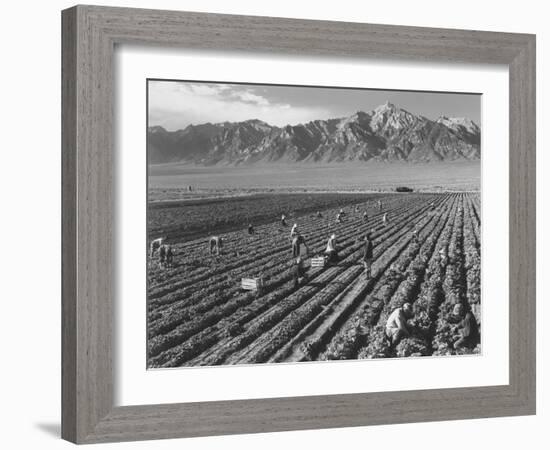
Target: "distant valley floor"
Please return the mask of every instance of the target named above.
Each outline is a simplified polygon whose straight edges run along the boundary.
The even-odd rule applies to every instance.
[[[309,165],[303,164],[225,167],[215,166],[206,167],[183,164],[167,164],[151,165],[148,172],[149,200],[164,200],[172,197],[180,198],[191,189],[193,197],[200,193],[233,195],[239,193],[275,191],[280,192],[321,191],[393,191],[398,186],[408,186],[417,191],[465,191],[480,190],[481,180],[481,163],[477,161],[462,162],[431,163],[421,164],[401,163]]]

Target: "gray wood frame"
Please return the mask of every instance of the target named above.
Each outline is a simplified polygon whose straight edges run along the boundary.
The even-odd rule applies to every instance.
[[[62,12],[62,229],[62,438],[78,443],[86,443],[307,429],[535,414],[535,35],[319,21],[87,6],[76,6]],[[501,386],[230,401],[114,407],[112,357],[114,289],[114,263],[112,258],[114,201],[113,188],[113,46],[120,43],[136,43],[202,49],[257,51],[273,54],[298,54],[337,57],[376,57],[431,61],[505,64],[509,67],[510,100],[510,383]]]

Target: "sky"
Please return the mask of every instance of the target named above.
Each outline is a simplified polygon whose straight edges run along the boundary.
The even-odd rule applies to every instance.
[[[216,123],[227,121],[235,122],[253,119],[259,119],[276,126],[294,125],[320,119],[338,118],[348,116],[360,111],[367,112],[388,101],[405,110],[434,120],[441,116],[454,117],[466,117],[480,125],[481,105],[481,96],[477,94],[433,93],[413,91],[402,91],[315,87],[192,82],[180,81],[148,80],[149,126],[161,126],[170,131],[181,130],[191,124]]]

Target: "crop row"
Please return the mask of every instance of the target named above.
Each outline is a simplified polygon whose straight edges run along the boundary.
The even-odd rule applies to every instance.
[[[168,331],[171,327],[167,324],[180,322],[179,317],[187,317],[197,313],[202,313],[216,304],[223,303],[239,289],[235,281],[240,273],[246,273],[247,268],[238,272],[232,270],[226,279],[228,283],[222,284],[212,276],[204,282],[205,286],[195,285],[189,287],[190,293],[183,293],[184,304],[175,303],[168,311],[164,311],[161,317],[150,322],[150,333],[156,334]],[[278,259],[271,255],[265,260],[277,270],[285,272],[290,270],[292,262],[288,256],[289,246],[288,241],[281,250]],[[340,234],[340,245],[345,248],[355,241],[350,236],[358,230],[363,231],[373,227],[373,222],[368,222],[364,224],[354,224],[344,228],[345,234]],[[264,265],[263,270],[265,276],[271,276],[264,290],[267,292],[281,283],[281,279],[273,276],[277,273],[269,273]],[[325,242],[324,237],[320,237],[311,243],[314,250],[321,250]],[[197,306],[200,309],[190,312],[189,307]],[[177,292],[169,296],[182,295],[183,294]],[[256,268],[260,265],[260,261],[256,261]],[[289,272],[287,278],[291,277]]]
[[[385,315],[370,336],[368,345],[359,352],[359,358],[385,357],[390,356],[422,356],[432,353],[432,339],[439,308],[444,298],[442,283],[448,261],[440,259],[440,251],[448,252],[451,238],[456,224],[456,216],[459,206],[459,197],[457,196],[454,201],[448,218],[445,225],[440,234],[436,237],[430,259],[426,261],[424,278],[417,297],[409,300],[413,305],[415,314],[413,319],[409,321],[408,326],[411,335],[400,342],[395,349],[391,349],[385,335],[385,321],[389,312],[392,308],[388,308]]]
[[[376,308],[371,308],[374,302],[369,302],[373,295],[366,295],[372,292],[380,292],[383,285],[388,293],[389,279],[399,271],[403,272],[420,249],[420,245],[412,240],[412,231],[406,235],[399,253],[392,258],[380,262],[372,278],[368,279],[362,278],[352,285],[342,299],[337,299],[330,306],[331,311],[318,327],[312,333],[303,332],[301,337],[280,351],[271,361],[295,361],[315,359],[325,343],[333,336],[326,349],[321,355],[320,359],[347,359],[353,357],[360,342],[359,336],[364,328],[359,322],[367,318],[368,314],[365,314],[367,307],[372,314]],[[438,224],[445,213],[446,208],[444,204],[442,210],[437,209],[432,214],[421,226],[417,226],[419,240],[430,239],[437,230]],[[348,320],[344,322],[354,308],[357,312]]]
[[[403,267],[408,261],[403,261],[401,267],[395,266],[388,270],[379,284],[379,288],[368,297],[361,307],[328,345],[326,352],[322,355],[322,359],[347,359],[357,357],[382,357],[388,355],[389,347],[384,335],[385,321],[392,310],[407,301],[414,302],[412,290],[416,288],[423,276],[427,261],[433,253],[440,234],[444,231],[449,219],[453,214],[455,200],[451,199],[450,203],[438,216],[434,231],[427,235],[415,259],[408,268],[408,276]],[[394,295],[397,290],[399,295]]]
[[[159,305],[172,303],[181,299],[186,299],[190,289],[196,291],[195,287],[202,289],[215,286],[218,282],[225,281],[229,283],[241,274],[254,275],[260,275],[271,265],[279,265],[282,259],[289,262],[290,243],[288,237],[288,229],[281,230],[272,226],[271,229],[263,229],[259,230],[253,241],[247,241],[248,236],[243,237],[239,236],[236,245],[244,254],[240,257],[234,256],[228,249],[224,248],[225,256],[218,257],[208,255],[204,256],[194,252],[195,261],[202,262],[205,266],[209,264],[199,276],[194,276],[193,272],[171,274],[172,278],[179,275],[182,279],[160,289],[150,290],[149,299],[149,306],[158,310]],[[328,228],[326,219],[310,219],[300,223],[300,230],[307,238],[311,233],[311,238],[307,239],[309,245],[315,250],[315,245],[321,245],[326,238],[323,228]],[[340,236],[354,229],[361,218],[357,217],[334,226],[329,230],[335,232]],[[372,218],[365,225],[373,227],[379,225],[379,213],[369,216]],[[398,212],[409,205],[402,205],[394,211]],[[206,282],[204,286],[196,286],[202,282]],[[191,288],[184,292],[179,289]],[[254,249],[247,253],[250,248]]]
[[[312,282],[292,295],[291,283],[286,283],[274,292],[252,302],[252,308],[246,308],[248,301],[245,296],[237,305],[232,301],[223,306],[223,310],[217,311],[216,320],[226,317],[219,325],[218,329],[235,330],[232,332],[238,334],[239,328],[246,324],[245,320],[253,319],[257,326],[251,325],[257,331],[249,332],[248,339],[258,331],[265,331],[266,324],[258,314],[265,310],[265,304],[275,310],[270,312],[273,316],[270,321],[279,320],[284,312],[289,312],[302,301],[304,296],[311,296],[324,284],[328,283],[343,271],[343,266],[336,266],[323,271],[313,272],[311,276]],[[186,344],[187,352],[182,348],[170,349],[170,354],[175,354],[177,361],[170,361],[170,364],[178,365],[191,355],[181,356],[187,353],[196,353],[194,350],[196,346],[207,347],[212,340],[219,340],[219,333],[212,333],[209,329],[210,334],[204,335],[198,335],[194,341]],[[349,248],[342,252],[343,263],[351,262],[358,257],[359,244],[353,244],[355,239],[351,238]],[[393,232],[402,227],[397,218],[388,232],[380,236],[392,243],[392,239],[386,239]],[[233,342],[238,348],[248,338],[239,334],[239,343]],[[228,323],[227,317],[229,313],[237,313],[232,323]],[[184,341],[189,332],[178,336],[177,340]],[[200,324],[206,318],[202,317],[197,319]],[[409,216],[405,215],[403,220],[410,220]],[[183,328],[187,328],[191,323],[185,323]],[[178,332],[184,331],[181,328]],[[225,344],[224,349],[228,348]],[[316,275],[321,272],[319,276]]]
[[[193,248],[189,251],[185,245],[175,245],[177,269],[164,272],[158,269],[158,273],[164,273],[166,278],[160,283],[150,282],[148,298],[151,306],[155,306],[158,298],[163,297],[176,290],[219,275],[227,277],[232,270],[240,268],[246,265],[254,265],[259,255],[266,257],[288,250],[289,246],[288,237],[289,228],[281,227],[277,222],[257,228],[257,235],[248,236],[241,232],[234,232],[223,235],[225,243],[223,255],[219,257],[209,255],[207,251],[208,241],[204,237],[201,241],[201,249]],[[334,218],[337,210],[328,210],[323,213],[324,217],[320,219],[308,217],[304,218],[300,221],[300,228],[306,236],[311,232],[318,232],[323,230],[327,233],[346,229],[350,224],[346,221],[342,224],[334,224]],[[390,211],[395,207],[403,206],[405,202],[396,199],[387,205]],[[378,218],[381,213],[369,211],[370,218]],[[163,302],[170,302],[165,298]]]
[[[449,263],[447,266],[443,288],[445,295],[445,301],[441,304],[432,345],[435,355],[446,355],[456,353],[452,345],[458,338],[457,334],[458,328],[453,319],[453,309],[456,304],[461,304],[469,308],[466,297],[467,287],[464,251],[464,205],[462,204],[457,214],[454,230],[449,247]]]

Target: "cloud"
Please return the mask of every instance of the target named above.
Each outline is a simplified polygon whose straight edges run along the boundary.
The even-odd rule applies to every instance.
[[[150,81],[149,86],[149,125],[160,125],[169,130],[175,130],[184,128],[190,124],[197,124],[209,122],[214,123],[229,121],[242,121],[252,119],[259,119],[276,126],[281,126],[307,122],[316,119],[330,117],[330,111],[320,107],[309,107],[279,102],[270,99],[266,91],[261,96],[253,86],[242,85]]]
[[[261,106],[269,106],[270,103],[265,97],[258,95],[246,91],[244,92],[237,92],[233,94],[233,98],[241,99],[243,102],[255,104]]]

